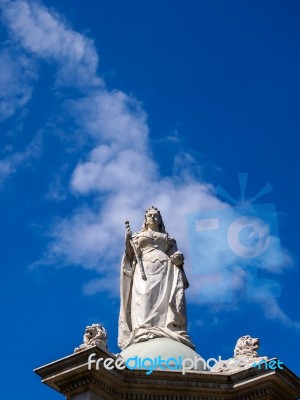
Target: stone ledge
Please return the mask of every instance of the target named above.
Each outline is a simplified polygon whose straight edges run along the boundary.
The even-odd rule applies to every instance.
[[[300,395],[300,382],[298,377],[286,367],[282,370],[271,371],[263,369],[252,368],[233,373],[220,373],[205,371],[187,371],[185,375],[178,371],[153,371],[152,375],[147,375],[145,370],[120,370],[116,369],[108,370],[100,362],[100,368],[88,370],[88,358],[90,354],[96,353],[96,357],[104,359],[115,356],[96,347],[91,348],[71,355],[36,369],[35,372],[42,378],[42,382],[61,393],[67,396],[67,399],[76,400],[77,396],[84,393],[92,393],[100,400],[118,399],[123,400],[229,400],[251,400],[255,399],[268,400],[296,400]]]

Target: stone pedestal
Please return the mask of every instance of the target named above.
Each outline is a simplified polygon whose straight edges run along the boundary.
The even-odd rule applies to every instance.
[[[128,400],[248,400],[252,399],[267,400],[297,400],[300,395],[300,382],[298,377],[284,365],[282,370],[271,370],[252,368],[234,373],[215,373],[204,371],[187,371],[184,376],[180,371],[155,371],[147,376],[145,370],[119,370],[115,368],[109,370],[104,368],[103,361],[99,362],[99,369],[95,369],[95,363],[89,371],[88,366],[88,358],[92,353],[96,353],[94,359],[104,358],[103,360],[113,356],[97,347],[94,347],[66,357],[36,369],[35,372],[42,378],[42,382],[61,393],[69,400],[109,400],[113,399]]]
[[[178,360],[180,356],[183,359],[201,359],[201,356],[195,351],[189,347],[177,341],[167,338],[156,338],[146,341],[132,344],[122,351],[120,354],[124,360],[132,359],[136,356],[141,359],[145,359],[150,358],[153,360],[160,358],[164,360],[171,359]],[[195,370],[204,370],[203,362],[195,363]],[[165,363],[161,364],[167,369]],[[176,364],[171,362],[170,364]]]

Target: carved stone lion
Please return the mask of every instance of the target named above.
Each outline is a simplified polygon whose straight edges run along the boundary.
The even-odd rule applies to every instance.
[[[246,335],[239,338],[237,342],[234,351],[234,355],[232,359],[226,360],[222,360],[215,364],[211,370],[213,372],[235,372],[242,369],[246,369],[252,367],[252,363],[257,363],[263,360],[268,360],[267,357],[259,357],[257,351],[259,347],[259,339]]]
[[[83,337],[83,344],[76,348],[74,350],[75,353],[86,349],[95,346],[97,346],[107,351],[107,346],[108,334],[104,327],[99,324],[92,324],[91,326],[87,326]]]
[[[239,338],[236,344],[234,351],[234,357],[244,357],[244,356],[253,358],[257,358],[258,356],[257,349],[258,351],[259,345],[259,339],[257,338],[253,338],[248,335]]]

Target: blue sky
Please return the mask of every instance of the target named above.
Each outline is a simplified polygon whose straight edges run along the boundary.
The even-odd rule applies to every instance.
[[[124,220],[129,217],[133,231],[141,227],[144,210],[151,204],[158,206],[162,213],[166,227],[186,256],[185,268],[191,284],[187,294],[188,302],[189,332],[202,357],[230,357],[237,339],[246,333],[261,339],[261,354],[280,358],[290,368],[299,374],[300,369],[295,353],[298,349],[300,326],[298,285],[299,281],[298,232],[300,198],[298,184],[300,58],[299,53],[300,7],[297,1],[189,1],[62,1],[1,1],[0,93],[1,147],[0,172],[1,231],[2,241],[1,251],[2,353],[1,365],[6,375],[6,396],[10,392],[9,385],[15,385],[15,368],[19,369],[19,384],[14,389],[15,398],[28,393],[28,398],[59,399],[60,395],[41,384],[31,369],[67,355],[80,343],[85,326],[94,322],[101,322],[109,332],[109,349],[118,353],[116,342],[119,301],[119,265],[123,249]],[[242,260],[229,250],[226,236],[227,227],[219,236],[193,231],[193,223],[202,216],[219,217],[228,226],[243,213],[258,216],[270,229],[270,247],[260,257]],[[240,203],[239,173],[248,173],[245,203]],[[268,183],[272,184],[273,190],[251,203],[250,199]],[[222,186],[239,204],[234,204],[218,195],[217,186]],[[263,279],[273,282],[278,290],[273,292]],[[194,260],[195,250],[200,262]]]

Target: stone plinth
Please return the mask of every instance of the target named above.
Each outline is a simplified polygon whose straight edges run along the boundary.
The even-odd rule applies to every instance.
[[[128,400],[246,400],[254,399],[265,400],[297,400],[300,395],[300,382],[298,377],[285,366],[283,370],[269,370],[252,368],[234,373],[215,373],[203,371],[189,371],[184,375],[179,371],[155,371],[150,375],[146,375],[146,370],[119,370],[115,368],[111,370],[105,369],[101,360],[98,371],[93,363],[92,369],[88,370],[88,356],[96,352],[95,359],[101,358],[105,359],[113,356],[97,347],[94,347],[66,357],[36,369],[35,372],[42,378],[42,382],[64,395],[69,400],[109,400],[113,399]]]
[[[179,360],[177,359],[182,356],[182,359],[201,359],[200,355],[195,351],[182,343],[173,340],[168,338],[156,338],[143,342],[135,343],[131,345],[121,352],[120,354],[125,361],[136,356],[142,359],[145,359],[149,357],[152,359],[156,359],[160,356],[162,360],[173,359]],[[199,362],[195,364],[197,370],[203,370],[203,363]]]

